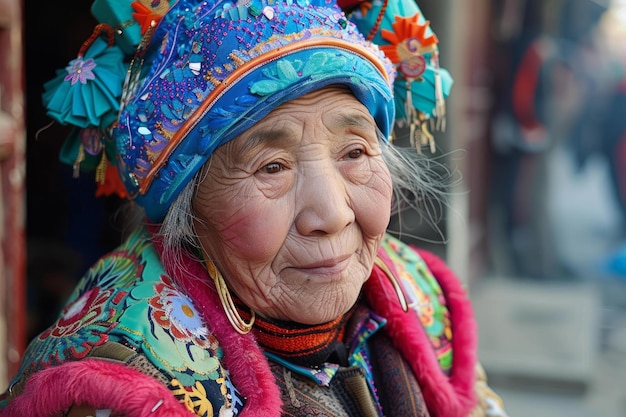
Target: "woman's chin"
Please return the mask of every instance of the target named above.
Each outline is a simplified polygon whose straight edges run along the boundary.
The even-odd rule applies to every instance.
[[[343,302],[331,301],[333,302],[322,303],[314,308],[305,308],[307,307],[294,308],[290,314],[284,316],[287,318],[282,320],[295,322],[306,325],[317,325],[330,322],[347,313],[353,307],[356,302],[356,299]]]

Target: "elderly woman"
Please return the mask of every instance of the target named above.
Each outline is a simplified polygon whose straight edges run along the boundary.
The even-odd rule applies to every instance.
[[[113,163],[130,198],[144,210],[147,220],[119,248],[100,259],[86,274],[56,322],[32,342],[0,406],[1,416],[426,416],[504,416],[497,397],[487,387],[476,358],[475,326],[468,300],[459,282],[441,261],[390,236],[386,231],[394,201],[394,187],[422,193],[429,189],[420,169],[388,143],[394,120],[394,64],[330,1],[257,0],[235,5],[221,1],[176,3],[160,15],[142,3],[132,3],[145,32],[131,62],[116,122],[104,126],[95,150],[90,122],[79,124],[77,164],[85,163],[85,152]],[[55,97],[75,78],[77,86],[97,75],[96,37],[44,98],[51,113],[62,114],[54,108]],[[370,19],[393,9],[374,4]],[[406,21],[423,30],[427,26],[416,16]],[[369,9],[355,10],[355,21]],[[115,45],[99,49],[105,56]],[[408,66],[404,77],[416,68]]]

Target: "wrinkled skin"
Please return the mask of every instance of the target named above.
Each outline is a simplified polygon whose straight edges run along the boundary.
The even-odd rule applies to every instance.
[[[332,86],[283,104],[243,134],[215,151],[192,204],[197,218],[195,226],[206,257],[213,260],[223,274],[229,288],[251,309],[265,317],[308,324],[326,323],[347,312],[356,302],[363,284],[369,278],[378,246],[389,222],[392,191],[390,174],[382,158],[374,120],[364,106],[346,89]]]

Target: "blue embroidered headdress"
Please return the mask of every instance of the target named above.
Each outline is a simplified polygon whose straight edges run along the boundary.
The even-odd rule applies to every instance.
[[[49,115],[59,121],[78,126],[61,153],[78,168],[96,167],[97,179],[106,183],[105,168],[115,167],[129,196],[142,206],[151,222],[160,222],[176,197],[208,159],[215,149],[245,131],[281,104],[329,85],[341,84],[350,88],[357,99],[368,108],[385,137],[391,137],[396,111],[394,100],[396,72],[402,65],[389,59],[377,45],[364,37],[358,25],[365,15],[362,7],[347,17],[334,0],[289,0],[205,1],[183,0],[171,5],[163,1],[97,0],[91,10],[102,23],[76,59],[52,81],[47,84],[44,99]],[[122,60],[125,78],[123,92],[119,79]],[[108,32],[108,43],[98,36],[100,32]],[[115,63],[118,71],[104,72]],[[416,110],[428,117],[428,111]]]

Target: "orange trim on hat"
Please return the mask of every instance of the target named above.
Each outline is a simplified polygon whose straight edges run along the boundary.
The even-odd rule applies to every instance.
[[[215,102],[231,86],[235,84],[237,79],[245,75],[255,67],[297,51],[317,47],[334,47],[351,51],[363,56],[377,68],[387,82],[390,83],[389,76],[378,56],[358,44],[354,44],[340,39],[326,38],[322,39],[309,39],[300,41],[278,48],[244,63],[229,74],[223,82],[216,86],[193,113],[174,134],[152,165],[144,179],[139,180],[140,184],[139,193],[145,195],[158,171],[162,168],[177,146],[184,138],[188,132],[196,126]]]

